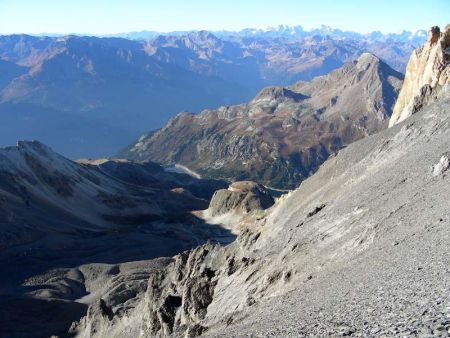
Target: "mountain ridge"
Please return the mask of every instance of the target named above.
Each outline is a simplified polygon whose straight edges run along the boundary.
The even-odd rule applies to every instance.
[[[224,106],[214,110],[206,110],[199,114],[181,113],[169,121],[165,127],[147,136],[142,136],[136,144],[120,155],[135,160],[150,159],[165,164],[176,163],[184,165],[206,177],[218,177],[229,180],[256,180],[265,185],[277,188],[294,188],[328,157],[339,149],[355,140],[380,130],[387,124],[402,80],[402,75],[393,70],[377,57],[366,52],[358,60],[348,63],[327,75],[317,77],[309,82],[300,82],[288,87],[269,87],[262,90],[247,104],[232,106]]]
[[[212,31],[212,33],[220,37],[252,37],[257,36],[294,38],[317,35],[327,35],[345,38],[365,37],[374,39],[378,41],[384,41],[389,40],[395,42],[401,42],[410,41],[418,45],[422,44],[425,40],[427,34],[426,30],[421,29],[414,31],[408,31],[404,30],[399,33],[383,33],[379,31],[374,31],[367,33],[361,33],[343,30],[324,25],[306,30],[300,25],[294,26],[284,25],[280,25],[276,27],[258,28],[246,28],[236,31],[230,31],[224,30]],[[104,35],[109,36],[124,37],[134,39],[151,39],[159,35],[184,35],[193,31],[179,31],[163,33],[156,31],[143,31],[139,32],[135,32],[112,34]]]

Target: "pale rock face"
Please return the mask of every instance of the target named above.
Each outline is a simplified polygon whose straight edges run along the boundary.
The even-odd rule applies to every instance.
[[[389,123],[390,127],[402,121],[418,111],[421,107],[432,99],[440,90],[444,86],[450,84],[450,25],[447,25],[441,34],[439,27],[435,26],[430,29],[428,39],[424,46],[415,50],[411,56],[407,66],[405,79]]]
[[[433,176],[437,176],[442,174],[450,168],[450,153],[442,155],[442,156],[437,164],[433,166]]]

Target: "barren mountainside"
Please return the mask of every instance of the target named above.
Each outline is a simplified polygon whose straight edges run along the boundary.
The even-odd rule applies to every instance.
[[[357,60],[348,63],[327,75],[317,77],[308,82],[300,82],[288,87],[269,87],[264,89],[247,104],[224,106],[214,110],[205,110],[199,114],[181,113],[169,121],[167,125],[156,132],[145,135],[121,155],[134,160],[150,159],[160,163],[176,163],[184,165],[204,176],[232,180],[250,179],[277,188],[294,188],[332,154],[354,141],[385,128],[390,117],[403,77],[374,55],[365,52]]]

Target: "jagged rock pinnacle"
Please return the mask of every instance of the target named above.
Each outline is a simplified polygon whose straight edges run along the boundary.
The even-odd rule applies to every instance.
[[[434,26],[430,28],[428,38],[428,42],[432,45],[436,43],[440,37],[440,30],[439,26]]]

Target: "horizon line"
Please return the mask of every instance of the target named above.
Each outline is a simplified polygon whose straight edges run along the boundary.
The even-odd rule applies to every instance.
[[[37,33],[23,32],[12,32],[6,33],[0,32],[0,35],[4,36],[9,35],[19,35],[42,36],[68,36],[72,35],[81,36],[113,37],[119,35],[138,33],[157,33],[166,35],[170,34],[179,33],[198,32],[205,31],[213,33],[223,32],[238,33],[247,30],[265,31],[276,30],[282,28],[300,28],[305,32],[310,32],[321,29],[328,28],[334,31],[339,31],[343,32],[356,33],[362,35],[368,35],[372,33],[379,32],[384,35],[408,33],[416,33],[422,31],[427,32],[429,28],[424,28],[412,30],[402,29],[395,31],[372,30],[367,32],[352,30],[347,30],[323,24],[319,25],[320,26],[306,28],[301,25],[292,25],[280,24],[275,26],[255,27],[246,27],[239,29],[235,29],[231,30],[227,29],[193,29],[162,31],[148,29],[124,31],[111,33],[74,32],[63,32],[59,33],[55,32],[43,32]]]

